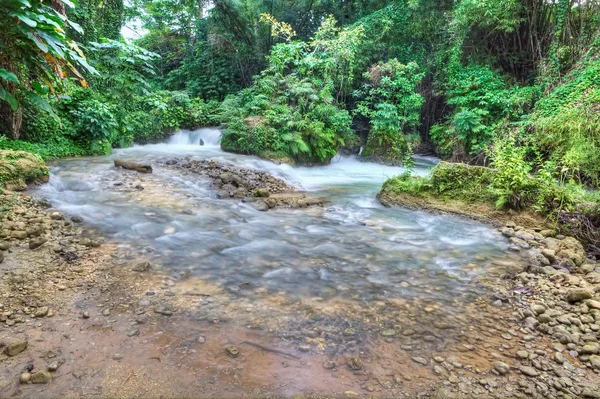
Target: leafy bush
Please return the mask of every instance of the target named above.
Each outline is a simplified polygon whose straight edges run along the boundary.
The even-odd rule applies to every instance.
[[[381,62],[373,66],[364,76],[366,80],[362,88],[353,93],[358,100],[354,113],[368,118],[371,129],[369,133],[367,144],[363,153],[366,156],[372,155],[381,156],[394,161],[400,161],[411,153],[410,145],[407,141],[405,135],[414,131],[420,123],[420,113],[424,100],[423,96],[416,92],[416,88],[424,75],[417,64],[413,62],[406,65],[401,64],[398,60],[394,59],[386,63]]]
[[[228,124],[221,143],[223,150],[258,155],[271,158],[289,158],[301,163],[327,163],[335,156],[339,147],[344,144],[344,139],[350,132],[351,116],[335,98],[343,95],[353,77],[355,49],[362,33],[362,29],[339,29],[332,18],[327,18],[310,42],[288,42],[275,45],[268,58],[269,66],[255,81],[253,86],[224,101],[221,110],[221,115]]]

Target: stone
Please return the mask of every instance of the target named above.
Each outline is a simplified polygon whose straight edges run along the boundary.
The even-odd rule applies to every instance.
[[[105,309],[102,311],[102,315],[105,316],[110,316],[111,314],[111,310],[109,309]]]
[[[501,375],[505,375],[509,373],[510,371],[510,366],[503,362],[499,361],[498,361],[494,363],[494,369]]]
[[[531,308],[532,312],[536,315],[538,315],[542,314],[546,311],[546,307],[544,305],[538,304],[534,304]]]
[[[525,375],[531,377],[535,377],[539,375],[539,373],[535,368],[528,366],[522,366],[518,369]]]
[[[132,268],[133,271],[138,272],[145,272],[151,270],[151,264],[148,262],[141,262]]]
[[[596,355],[591,355],[589,359],[591,365],[594,369],[599,370],[600,370],[600,356]]]
[[[22,352],[26,349],[28,345],[28,341],[26,340],[21,339],[17,339],[15,340],[9,341],[8,343],[4,342],[6,346],[4,350],[7,355],[10,356],[15,356]]]
[[[380,332],[380,334],[383,336],[387,337],[391,337],[396,335],[396,331],[393,329],[385,329]]]
[[[529,353],[527,351],[523,350],[516,352],[517,359],[518,358],[523,360],[529,358]]]
[[[558,242],[557,246],[556,255],[561,258],[566,258],[572,260],[576,266],[580,266],[585,263],[586,259],[585,251],[581,243],[572,237],[567,237],[562,240]]]
[[[28,372],[23,372],[20,376],[19,381],[21,382],[19,383],[25,384],[29,383],[31,380],[31,374]]]
[[[591,289],[583,288],[573,288],[568,291],[567,296],[567,300],[570,302],[576,302],[588,299],[591,299],[593,296],[593,292]]]
[[[84,311],[81,313],[81,317],[84,319],[89,319],[90,317],[90,315],[88,311]]]
[[[0,251],[6,251],[10,248],[10,244],[9,243],[4,241],[0,241]]]
[[[349,358],[347,362],[347,366],[352,370],[357,371],[362,369],[363,368],[363,364],[359,357],[352,357],[350,358]]]
[[[587,304],[588,308],[600,310],[600,301],[593,300],[589,299],[591,300],[586,301],[586,306]]]
[[[600,344],[596,342],[586,343],[582,348],[582,353],[585,354],[595,354],[593,355],[600,353]]]
[[[49,308],[47,306],[44,306],[37,308],[34,313],[34,317],[40,318],[43,317],[47,316],[49,312]]]
[[[34,384],[47,384],[51,382],[52,380],[52,376],[50,372],[43,370],[45,371],[39,371],[32,374],[31,375],[31,382]]]
[[[425,366],[426,365],[428,364],[428,361],[422,357],[412,357],[411,359],[415,362]]]
[[[582,397],[587,398],[596,399],[600,399],[600,389],[588,388],[584,388],[581,394]]]
[[[119,353],[117,353],[113,355],[112,359],[118,361],[123,359],[124,357],[125,356]]]
[[[561,352],[555,352],[553,356],[554,361],[559,364],[563,364],[565,363],[565,359]]]
[[[335,368],[336,366],[335,362],[331,361],[326,361],[323,365],[323,367],[327,370],[331,370]]]
[[[4,260],[4,254],[1,250],[0,252],[0,262],[1,264]]]
[[[264,200],[258,200],[250,204],[257,210],[263,212],[265,212],[269,210],[269,207]]]
[[[155,313],[160,314],[167,316],[169,316],[173,315],[173,308],[171,304],[167,303],[160,303],[155,306],[154,311]]]
[[[53,372],[57,371],[60,365],[58,361],[53,361],[47,365],[47,370],[51,372]]]
[[[204,336],[200,336],[197,338],[197,342],[201,344],[204,344],[206,342],[206,338]]]
[[[226,347],[225,350],[228,355],[233,358],[237,358],[239,356],[240,352],[240,351],[237,347],[233,345],[230,345]]]
[[[81,223],[85,220],[80,216],[75,215],[77,216],[71,216],[71,221],[74,223]]]

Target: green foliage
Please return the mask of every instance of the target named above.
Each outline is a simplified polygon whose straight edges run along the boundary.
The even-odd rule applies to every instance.
[[[302,163],[327,163],[334,156],[350,130],[351,120],[350,114],[342,108],[336,98],[343,97],[353,78],[355,51],[362,35],[362,28],[339,29],[332,18],[327,18],[310,42],[297,42],[281,43],[274,46],[268,58],[269,66],[256,80],[252,87],[223,102],[221,116],[230,123],[221,140],[222,149],[231,151],[271,157],[287,157]]]
[[[355,113],[368,119],[371,128],[364,155],[372,155],[384,157],[390,160],[398,161],[412,152],[405,135],[413,132],[420,123],[420,111],[425,99],[415,90],[424,75],[416,63],[401,64],[398,60],[394,59],[386,63],[379,63],[371,67],[370,71],[363,75],[366,81],[361,90],[355,91],[355,97],[359,100],[356,105]]]
[[[95,71],[87,62],[81,50],[66,34],[64,28],[67,24],[77,31],[81,29],[77,24],[71,21],[62,13],[55,10],[48,2],[20,0],[4,0],[0,5],[0,29],[3,33],[0,39],[0,108],[3,118],[2,129],[17,138],[20,133],[21,110],[20,105],[24,97],[30,97],[40,108],[51,111],[45,100],[49,92],[59,92],[65,89],[64,82],[68,72],[75,76],[84,87],[88,84],[76,67],[83,67],[87,72],[94,73]],[[70,1],[56,0],[53,5],[59,9],[65,5],[74,6]]]
[[[496,207],[500,209],[507,205],[514,209],[518,210],[524,207],[532,198],[526,198],[528,194],[535,190],[535,182],[530,178],[531,166],[525,159],[527,148],[516,145],[514,139],[506,139],[496,141],[492,152],[493,159],[492,166],[496,169],[488,189],[496,198]]]

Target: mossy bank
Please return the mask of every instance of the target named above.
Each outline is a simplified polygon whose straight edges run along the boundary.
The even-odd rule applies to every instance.
[[[5,188],[12,191],[21,191],[27,188],[27,184],[36,183],[43,183],[48,181],[49,177],[49,170],[42,159],[30,153],[23,151],[18,151],[0,150],[0,189]]]
[[[444,162],[440,162],[427,177],[411,176],[407,174],[391,178],[385,182],[378,196],[378,200],[385,206],[400,206],[412,209],[421,209],[434,212],[452,214],[477,220],[500,227],[510,223],[540,231],[547,230],[576,237],[586,248],[589,254],[596,257],[600,256],[600,204],[596,194],[579,189],[575,190],[567,185],[550,184],[536,175],[525,175],[519,187],[504,188],[497,182],[503,178],[500,171],[491,168]]]

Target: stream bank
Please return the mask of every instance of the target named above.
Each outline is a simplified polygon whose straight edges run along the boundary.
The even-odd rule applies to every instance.
[[[112,157],[66,160],[52,167],[50,182],[31,192],[35,197],[46,196],[54,208],[45,209],[25,199],[22,211],[6,213],[11,222],[8,253],[0,267],[3,298],[9,298],[12,325],[2,324],[3,341],[28,340],[27,348],[13,356],[2,355],[0,395],[19,397],[94,396],[287,397],[299,394],[310,397],[593,397],[600,381],[588,343],[597,342],[598,313],[587,299],[571,303],[565,300],[572,288],[589,289],[596,300],[598,283],[579,273],[533,274],[530,260],[508,249],[510,243],[501,233],[477,223],[400,209],[386,209],[365,198],[375,193],[385,176],[398,170],[342,158],[330,166],[311,170],[268,164],[254,158],[224,154],[213,148],[165,145],[138,147],[115,155],[152,163],[152,175],[114,169]],[[186,150],[193,159],[220,162],[268,173],[328,201],[325,207],[272,209],[264,214],[240,201],[219,199],[211,178],[163,166],[172,159],[175,148],[178,158]],[[41,233],[48,241],[31,250],[29,240],[11,236],[29,212],[45,226],[72,224]],[[55,359],[60,365],[49,384],[19,384],[19,377],[31,363],[33,372],[45,370]],[[79,255],[73,264],[55,251],[57,245]],[[41,302],[27,302],[33,291],[40,294]],[[34,317],[39,308],[49,307],[46,316]],[[55,268],[44,278],[44,264]],[[560,348],[552,340],[570,340]],[[566,361],[557,364],[556,352]]]

